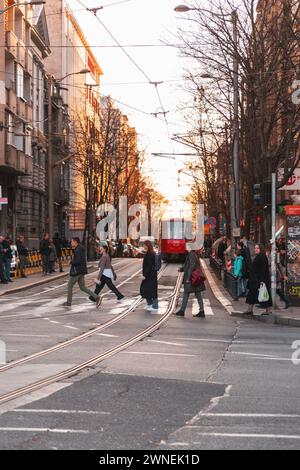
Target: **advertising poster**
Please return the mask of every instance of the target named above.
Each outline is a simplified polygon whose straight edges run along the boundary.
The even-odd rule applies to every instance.
[[[287,271],[288,279],[287,292],[288,296],[293,304],[300,305],[300,212],[299,215],[288,215],[287,218]]]

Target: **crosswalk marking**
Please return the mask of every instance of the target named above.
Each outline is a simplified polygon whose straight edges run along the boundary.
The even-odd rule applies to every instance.
[[[205,314],[207,316],[214,316],[214,313],[211,306],[210,301],[209,299],[203,299]],[[192,310],[192,315],[194,316],[198,314],[199,312],[199,305],[197,299],[193,299]]]

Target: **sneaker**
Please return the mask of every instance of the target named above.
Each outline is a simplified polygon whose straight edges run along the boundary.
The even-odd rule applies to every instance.
[[[98,296],[96,302],[96,307],[99,308],[102,302],[102,296]]]
[[[67,302],[66,302],[62,305],[65,307],[71,307],[71,304]]]
[[[125,296],[123,295],[121,296],[117,299],[119,303],[120,302],[124,299]]]
[[[174,314],[174,315],[184,317],[184,312],[180,310],[175,313]]]
[[[146,311],[152,311],[153,307],[152,305],[148,305],[146,308]]]

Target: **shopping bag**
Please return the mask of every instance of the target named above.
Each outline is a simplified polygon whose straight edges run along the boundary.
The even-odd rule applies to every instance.
[[[259,303],[264,303],[269,301],[269,294],[265,283],[262,282],[260,285],[258,300]]]

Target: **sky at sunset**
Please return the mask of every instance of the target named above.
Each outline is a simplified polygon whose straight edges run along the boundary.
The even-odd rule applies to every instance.
[[[106,1],[84,0],[82,3],[90,8],[102,5],[106,7],[98,11],[98,16],[107,28],[122,45],[134,45],[139,46],[125,48],[141,70],[137,68],[119,47],[106,47],[117,45],[104,28],[90,12],[82,11],[82,5],[76,0],[71,0],[70,4],[104,73],[101,88],[103,94],[110,95],[121,103],[116,103],[124,113],[128,115],[131,125],[136,126],[141,146],[147,150],[147,159],[145,163],[145,171],[151,176],[165,196],[173,202],[187,193],[190,178],[181,176],[181,186],[178,188],[178,170],[184,166],[184,157],[177,156],[175,160],[150,156],[152,152],[185,153],[187,149],[169,139],[175,133],[183,133],[187,130],[184,120],[178,109],[188,98],[182,88],[182,78],[185,62],[178,54],[178,49],[171,47],[160,47],[164,43],[178,43],[176,36],[177,27],[183,24],[185,14],[174,13],[174,7],[183,2],[176,0],[131,0],[109,6],[118,0]],[[160,120],[129,108],[125,104],[148,113],[154,113],[162,111],[160,102],[154,86],[149,84],[148,78],[152,81],[164,81],[158,88],[163,108],[167,111],[168,129],[165,123],[163,115],[159,115]],[[159,47],[139,47],[142,45],[155,45]]]

